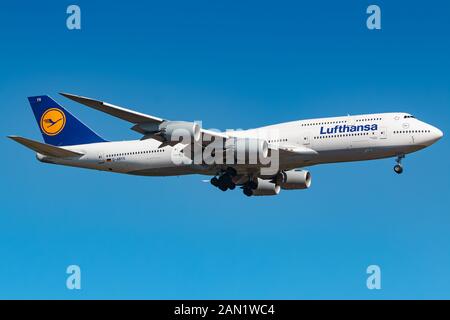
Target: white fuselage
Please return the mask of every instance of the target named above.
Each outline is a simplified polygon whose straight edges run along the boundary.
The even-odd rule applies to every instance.
[[[231,137],[259,138],[267,140],[270,147],[306,147],[315,151],[315,154],[305,154],[285,156],[280,155],[279,164],[280,171],[324,163],[367,160],[398,156],[417,151],[431,145],[442,137],[442,131],[405,113],[382,113],[374,114],[313,119],[295,121],[240,131],[227,131],[226,134]],[[192,174],[217,174],[218,167],[214,165],[187,163],[183,161],[173,161],[184,156],[181,150],[186,146],[180,143],[174,146],[160,147],[161,142],[154,139],[96,143],[72,146],[63,148],[85,154],[81,157],[74,159],[62,159],[45,156],[38,154],[37,156],[40,161],[64,165],[121,173],[152,176],[162,176]]]

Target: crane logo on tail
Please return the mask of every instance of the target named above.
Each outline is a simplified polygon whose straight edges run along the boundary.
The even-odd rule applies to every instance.
[[[66,117],[63,111],[57,108],[50,108],[44,112],[42,116],[40,122],[41,131],[47,135],[52,136],[56,135],[62,131],[65,126],[66,121]]]

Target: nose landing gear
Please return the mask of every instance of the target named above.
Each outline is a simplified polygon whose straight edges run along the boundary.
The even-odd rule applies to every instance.
[[[396,160],[397,164],[394,166],[394,170],[397,174],[401,174],[403,171],[403,167],[401,163],[401,161],[404,157],[405,159],[405,155],[400,155],[398,156],[397,156]]]
[[[403,171],[403,167],[399,164],[398,164],[394,166],[394,170],[397,174],[401,174]]]

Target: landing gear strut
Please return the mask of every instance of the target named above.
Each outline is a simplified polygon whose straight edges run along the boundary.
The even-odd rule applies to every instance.
[[[397,174],[401,174],[403,171],[403,167],[401,163],[401,160],[406,156],[404,155],[401,155],[397,156],[396,161],[398,163],[394,166],[394,170]]]

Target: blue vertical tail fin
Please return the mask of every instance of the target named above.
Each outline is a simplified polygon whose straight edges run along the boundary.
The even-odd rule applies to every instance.
[[[50,97],[46,95],[38,96],[28,97],[28,99],[44,139],[45,143],[56,146],[63,146],[104,142],[107,142],[88,127]]]

